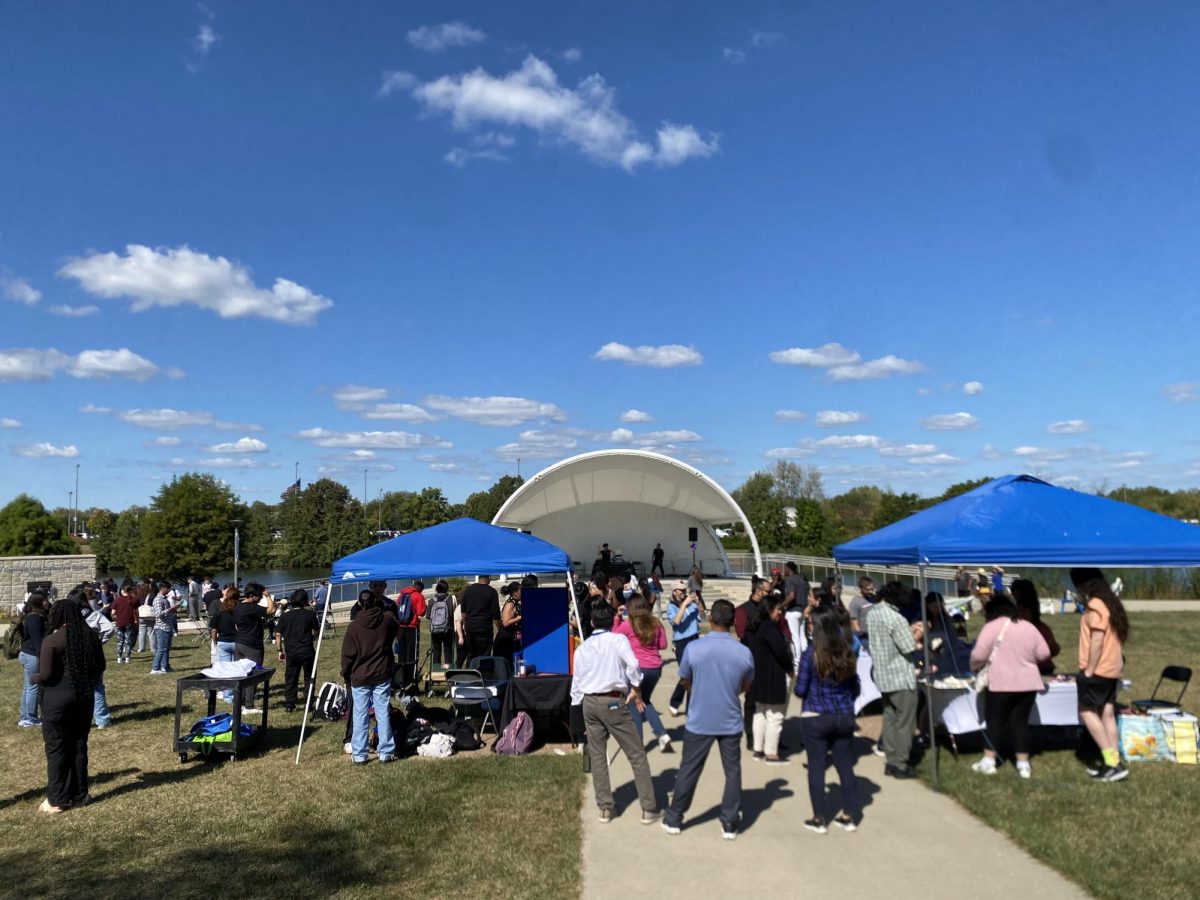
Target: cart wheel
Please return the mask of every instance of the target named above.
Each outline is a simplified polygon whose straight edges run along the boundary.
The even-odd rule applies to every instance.
[[[180,752],[179,757],[180,764],[188,762],[188,754]]]

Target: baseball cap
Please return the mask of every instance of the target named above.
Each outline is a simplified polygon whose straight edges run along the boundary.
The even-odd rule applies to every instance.
[[[686,591],[687,589],[687,582],[683,580],[679,580],[673,585],[673,590]]]

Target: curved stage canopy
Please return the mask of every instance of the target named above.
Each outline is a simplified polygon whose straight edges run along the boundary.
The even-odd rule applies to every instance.
[[[498,511],[492,524],[526,530],[564,549],[589,572],[601,544],[606,543],[627,561],[640,561],[648,574],[656,542],[663,545],[667,574],[686,575],[693,562],[690,529],[696,529],[695,558],[709,575],[730,575],[728,559],[713,527],[741,522],[751,542],[757,569],[761,573],[761,558],[754,530],[736,502],[720,485],[694,467],[667,456],[645,450],[604,450],[581,454],[549,466],[523,484]]]

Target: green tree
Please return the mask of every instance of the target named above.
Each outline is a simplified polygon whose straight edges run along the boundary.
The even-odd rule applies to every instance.
[[[783,509],[784,505],[776,494],[773,476],[768,472],[756,472],[731,494],[745,514],[755,533],[761,550],[765,552],[779,552],[787,549],[789,542],[789,533]]]
[[[65,520],[54,516],[45,509],[41,502],[26,494],[20,494],[0,510],[0,556],[20,556],[65,555],[77,553],[77,547],[68,534]]]
[[[277,507],[261,501],[255,501],[247,510],[245,524],[242,530],[240,557],[243,565],[266,568],[275,567],[282,562],[278,557],[282,551],[281,542],[275,539],[275,535],[279,532]]]
[[[820,471],[814,466],[804,466],[785,460],[778,460],[770,472],[773,482],[774,493],[786,505],[795,505],[798,500],[809,500],[820,501],[824,499],[823,479]]]
[[[796,526],[790,530],[790,547],[806,555],[828,557],[832,551],[832,528],[821,503],[814,499],[802,499],[795,501],[796,515]]]
[[[983,478],[956,483],[947,488],[940,497],[932,501],[929,505],[933,505],[939,502],[943,502],[968,492],[992,480],[990,477]]]
[[[134,563],[139,573],[179,580],[191,575],[201,575],[231,568],[233,560],[233,532],[231,520],[247,518],[246,509],[229,488],[210,474],[187,473],[163,485],[153,500],[149,511],[142,521],[140,544],[134,556]]]
[[[920,510],[926,506],[925,501],[915,493],[903,493],[897,494],[889,490],[882,493],[879,506],[872,521],[870,530],[875,530],[900,520]]]
[[[524,479],[518,476],[504,475],[486,491],[476,492],[468,496],[463,506],[463,515],[489,524],[503,505],[516,490],[523,485]]]
[[[284,535],[284,558],[288,565],[300,567],[328,567],[336,559],[362,548],[370,542],[369,530],[374,528],[376,522],[367,523],[362,505],[344,485],[330,479],[319,479],[286,500],[279,509],[279,519]]]
[[[883,492],[877,487],[869,485],[855,487],[826,501],[825,505],[832,533],[832,543],[837,544],[857,537],[869,532],[881,505]]]

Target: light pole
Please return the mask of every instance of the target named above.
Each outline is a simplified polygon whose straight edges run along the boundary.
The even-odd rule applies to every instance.
[[[230,521],[234,529],[234,549],[233,582],[236,588],[238,584],[238,573],[240,554],[240,534],[239,527],[244,524],[243,520],[235,519]]]
[[[381,487],[379,490],[378,508],[377,537],[382,530],[382,500],[383,490]]]
[[[69,503],[67,513],[67,521],[68,531],[71,531],[72,518],[74,506],[74,492],[69,491]]]
[[[72,533],[77,535],[78,531],[79,488],[79,477],[80,465],[76,463],[75,470],[74,508],[75,512],[73,523],[74,527]]]

